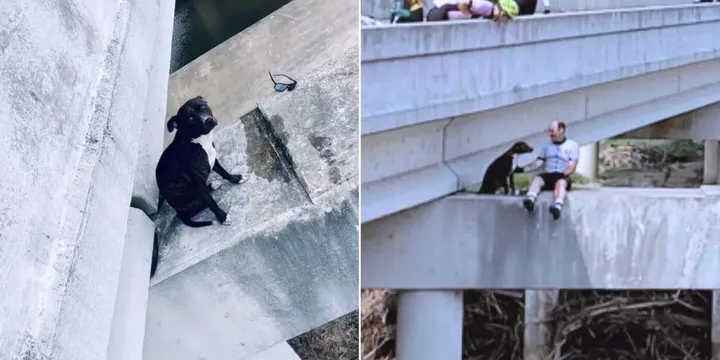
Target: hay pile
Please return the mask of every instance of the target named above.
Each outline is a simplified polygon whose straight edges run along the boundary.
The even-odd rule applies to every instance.
[[[464,291],[463,360],[491,360],[522,359],[523,343],[522,345],[524,309],[524,291],[500,290],[496,291]],[[361,332],[363,360],[395,360],[395,340],[397,305],[397,294],[387,290],[363,290],[361,302],[362,324]]]
[[[555,359],[572,360],[582,359],[587,360],[620,360],[661,359],[706,360],[711,358],[711,349],[710,332],[712,291],[576,291],[564,290],[560,291],[558,305],[550,312],[554,330]]]
[[[362,356],[363,360],[395,360],[395,335],[396,327],[395,322],[390,313],[390,310],[396,311],[397,305],[397,298],[396,293],[388,290],[363,289],[361,293],[361,334]]]

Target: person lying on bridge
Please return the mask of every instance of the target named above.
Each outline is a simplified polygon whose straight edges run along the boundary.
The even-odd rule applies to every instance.
[[[397,18],[397,23],[402,23],[423,22],[424,18],[424,13],[423,4],[422,0],[401,0],[402,8],[409,11],[408,16],[401,16]],[[390,22],[394,22],[394,17],[399,16],[396,14],[394,12]]]
[[[533,163],[521,168],[518,172],[532,172],[544,165],[544,172],[533,178],[526,196],[522,205],[530,212],[534,211],[536,198],[539,192],[549,190],[554,190],[554,203],[550,206],[549,210],[555,220],[559,219],[566,195],[572,186],[571,176],[575,171],[579,157],[579,145],[566,137],[566,126],[564,122],[553,121],[548,129],[551,142],[542,147],[539,155]]]
[[[519,11],[518,4],[513,0],[498,0],[497,3],[487,0],[434,0],[434,7],[428,10],[427,21],[460,20],[466,19],[481,18],[489,19],[498,22],[509,20],[517,16]]]

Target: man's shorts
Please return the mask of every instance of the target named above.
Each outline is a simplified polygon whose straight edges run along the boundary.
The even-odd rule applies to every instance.
[[[541,191],[553,191],[558,180],[563,179],[567,182],[567,186],[566,190],[570,192],[572,185],[572,181],[570,177],[562,173],[542,173],[537,175],[543,180],[544,184]]]

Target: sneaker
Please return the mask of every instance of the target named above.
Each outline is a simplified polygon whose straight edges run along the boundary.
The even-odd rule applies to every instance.
[[[560,217],[561,213],[561,209],[554,205],[549,206],[549,210],[554,220],[558,220]]]
[[[534,211],[535,205],[535,204],[532,198],[526,197],[523,201],[523,205],[524,207],[527,211],[532,213]]]

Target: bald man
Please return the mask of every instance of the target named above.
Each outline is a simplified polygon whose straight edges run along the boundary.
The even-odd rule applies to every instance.
[[[531,164],[522,168],[523,172],[531,172],[544,165],[544,172],[533,178],[526,197],[523,201],[523,206],[530,212],[534,211],[536,198],[539,192],[549,190],[554,190],[554,203],[550,206],[549,210],[555,220],[560,218],[561,212],[567,193],[571,189],[572,183],[570,175],[574,173],[579,159],[579,145],[566,137],[566,126],[564,122],[553,121],[547,129],[550,139],[550,143],[541,148],[538,158]]]

